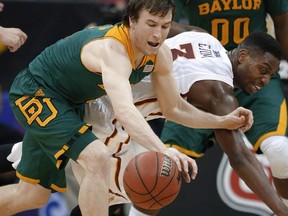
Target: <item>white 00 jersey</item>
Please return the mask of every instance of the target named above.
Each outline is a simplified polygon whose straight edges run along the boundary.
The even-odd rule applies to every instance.
[[[186,32],[164,41],[171,49],[174,61],[173,64],[173,75],[178,85],[180,93],[184,96],[195,82],[203,80],[214,80],[221,81],[233,86],[233,77],[232,66],[226,51],[219,41],[212,36],[206,33],[192,32]],[[123,181],[122,181],[124,169],[131,158],[144,149],[139,150],[136,143],[130,141],[130,137],[116,119],[113,113],[112,107],[108,97],[102,97],[91,104],[87,105],[85,115],[86,121],[93,125],[93,131],[97,136],[101,140],[106,144],[113,154],[111,162],[110,194],[109,201],[111,205],[130,202],[123,189]],[[161,111],[157,102],[155,94],[151,83],[148,76],[143,81],[133,86],[132,90],[135,104],[145,118],[149,120],[162,117]]]

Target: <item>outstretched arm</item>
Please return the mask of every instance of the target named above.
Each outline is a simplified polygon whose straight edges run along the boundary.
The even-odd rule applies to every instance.
[[[197,171],[196,163],[189,157],[179,152],[170,151],[153,131],[143,116],[139,111],[134,104],[129,79],[132,69],[131,63],[125,47],[121,45],[116,41],[112,39],[104,39],[104,40],[94,41],[87,45],[81,55],[82,61],[86,68],[92,71],[97,72],[101,71],[104,87],[111,101],[111,102],[115,116],[119,122],[125,129],[127,132],[136,142],[150,150],[161,152],[171,157],[176,163],[180,171],[188,171],[190,167],[193,171],[191,178],[195,178]],[[184,175],[186,182],[190,182],[190,178],[188,174]]]
[[[188,103],[181,97],[175,81],[172,75],[172,63],[166,59],[172,58],[170,52],[163,52],[163,50],[158,52],[159,59],[157,59],[157,67],[155,72],[151,75],[151,79],[159,104],[161,110],[164,116],[169,120],[188,127],[195,128],[214,128],[237,129],[244,126],[246,130],[252,126],[253,122],[253,116],[251,111],[246,109],[240,108],[230,114],[226,115],[218,116],[200,110]],[[167,47],[162,49],[170,49],[166,46]]]
[[[248,187],[256,194],[278,215],[288,215],[288,209],[284,205],[275,191],[269,182],[267,177],[261,165],[255,156],[246,146],[239,131],[237,130],[232,131],[226,130],[215,130],[215,134],[217,142],[225,153],[227,154],[230,164],[242,180],[244,180]],[[230,112],[238,106],[237,100],[234,96],[232,87],[224,83],[217,81],[201,81],[194,84],[189,91],[188,101],[214,114],[223,115]],[[200,99],[197,93],[200,89],[203,93]]]

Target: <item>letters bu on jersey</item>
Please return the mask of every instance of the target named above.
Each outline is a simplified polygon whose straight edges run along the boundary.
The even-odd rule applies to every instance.
[[[272,212],[257,196],[254,192],[250,190],[243,180],[239,178],[235,171],[232,168],[229,163],[227,156],[224,153],[217,173],[217,189],[220,196],[223,202],[233,209],[242,212],[250,213],[263,216],[271,216]],[[264,170],[268,177],[272,185],[272,174],[270,169],[269,162],[264,155],[256,155],[257,158],[263,166]],[[246,143],[250,149],[254,152],[251,146],[245,138]]]

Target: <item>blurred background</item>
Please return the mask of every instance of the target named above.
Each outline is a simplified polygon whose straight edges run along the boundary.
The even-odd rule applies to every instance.
[[[0,109],[0,144],[11,142],[15,143],[22,140],[23,130],[15,120],[8,104],[8,98],[7,93],[14,78],[19,71],[28,66],[29,62],[44,49],[58,40],[86,27],[90,24],[98,25],[111,23],[112,24],[120,21],[125,7],[125,0],[11,0],[1,1],[5,6],[4,11],[0,13],[0,25],[6,27],[16,27],[21,29],[28,35],[28,39],[24,45],[16,53],[11,53],[0,43],[0,85],[2,89],[3,106]],[[208,157],[204,156],[198,160],[199,172],[197,179],[189,185],[183,182],[181,191],[176,201],[163,210],[160,215],[165,216],[173,216],[177,215],[182,216],[190,215],[197,216],[251,216],[256,215],[265,216],[272,215],[265,205],[259,200],[237,176],[230,167],[227,159],[217,145],[207,153]],[[68,202],[62,194],[55,193],[45,208],[38,210],[26,212],[18,215],[37,216],[68,216],[70,212],[70,206]],[[0,184],[3,185],[17,180],[12,173],[0,174]],[[258,158],[261,162],[269,178],[271,178],[271,174],[267,160],[261,156]],[[287,74],[283,72],[282,76],[286,94],[287,96]],[[125,210],[117,215],[126,215]],[[272,22],[270,27],[273,30]],[[284,63],[283,67],[287,67]]]

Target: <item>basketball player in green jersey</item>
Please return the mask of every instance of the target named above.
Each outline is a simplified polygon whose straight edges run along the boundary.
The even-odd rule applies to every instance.
[[[189,167],[193,170],[191,178],[195,178],[197,167],[194,160],[179,152],[171,152],[154,133],[133,103],[131,86],[150,74],[163,112],[167,118],[190,127],[235,129],[244,126],[244,130],[249,129],[254,121],[251,111],[241,108],[225,116],[217,116],[203,112],[190,105],[180,97],[179,92],[172,76],[172,58],[170,50],[166,45],[162,45],[169,32],[175,9],[173,0],[130,0],[122,23],[113,26],[109,25],[80,31],[59,41],[47,48],[30,63],[28,68],[20,72],[15,79],[10,90],[10,101],[15,117],[26,129],[23,145],[22,158],[17,170],[17,176],[21,179],[18,184],[5,186],[0,188],[0,216],[13,215],[21,211],[38,208],[46,204],[51,193],[55,191],[65,191],[66,184],[64,168],[70,158],[76,161],[84,170],[80,187],[79,204],[84,216],[108,216],[108,208],[109,162],[112,155],[105,144],[100,141],[90,130],[90,126],[82,118],[82,107],[87,101],[95,99],[107,94],[110,98],[115,115],[118,120],[135,140],[149,149],[166,154],[176,161],[179,170],[183,170],[183,175],[186,181],[190,182]]]
[[[274,23],[276,38],[282,46],[287,60],[288,56],[288,0],[283,0],[275,1],[271,0],[261,1],[250,0],[244,1],[196,0],[175,0],[177,10],[176,15],[177,22],[184,13],[188,19],[190,27],[186,26],[188,31],[193,25],[203,28],[217,38],[227,50],[232,50],[252,32],[257,31],[267,31],[266,22],[266,14],[269,13]],[[269,84],[254,95],[248,95],[239,89],[234,92],[240,106],[243,106],[252,110],[254,115],[254,123],[252,129],[245,133],[257,153],[264,153],[269,160],[273,176],[274,183],[277,190],[283,199],[284,203],[288,206],[288,159],[287,118],[287,114],[286,103],[279,74],[273,76]],[[173,123],[169,122],[165,124],[162,135],[162,142],[174,144],[184,150],[194,151],[193,156],[197,157],[201,155],[206,147],[203,146],[212,135],[212,131],[198,130],[189,129]],[[171,30],[172,35],[174,30],[182,24],[173,23]],[[232,144],[229,149],[234,148]],[[196,145],[201,144],[202,148]],[[179,137],[184,138],[179,141]]]

